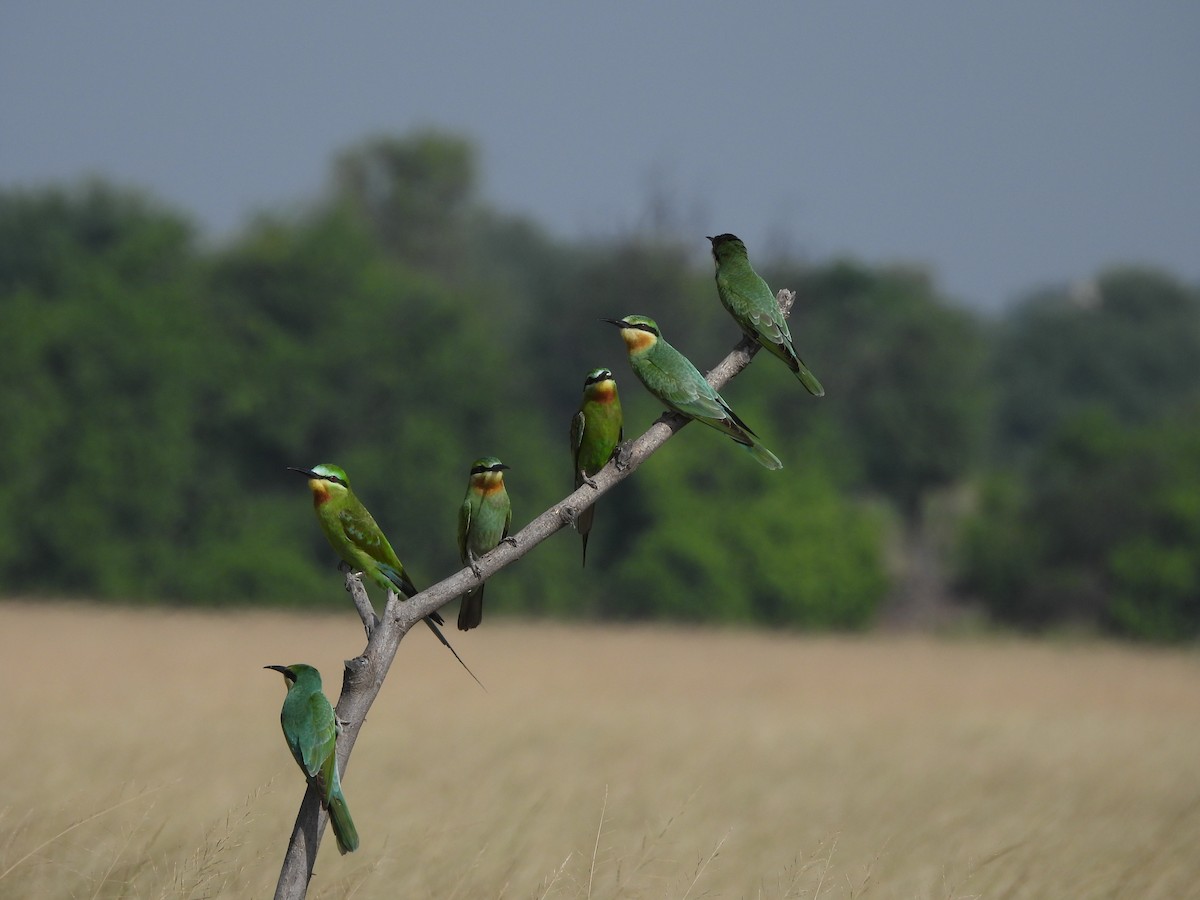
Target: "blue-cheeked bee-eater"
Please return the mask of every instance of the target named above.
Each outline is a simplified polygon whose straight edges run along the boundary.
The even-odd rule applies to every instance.
[[[787,322],[774,295],[765,281],[751,266],[745,244],[735,235],[726,233],[709,238],[715,263],[715,279],[720,300],[747,336],[784,361],[811,394],[820,398],[825,392],[821,384],[797,354]]]
[[[756,435],[736,414],[689,360],[662,338],[659,328],[653,319],[639,315],[630,315],[620,319],[604,319],[619,328],[627,349],[631,367],[642,384],[669,409],[701,422],[725,434],[749,451],[760,464],[769,469],[781,469],[783,464],[772,452],[755,440]]]
[[[457,534],[457,541],[462,563],[470,565],[478,576],[476,560],[490,551],[507,538],[511,522],[511,503],[505,487],[503,471],[510,468],[495,457],[484,457],[475,461],[471,468],[465,497],[459,511]],[[477,627],[482,619],[484,583],[462,595],[457,627],[464,631]]]
[[[328,541],[343,562],[354,570],[363,572],[385,591],[393,591],[406,599],[419,593],[390,544],[370,513],[354,494],[346,472],[335,464],[323,463],[308,469],[287,467],[305,476],[313,496],[314,509],[320,526]],[[445,637],[438,626],[445,622],[437,611],[423,618],[426,624],[442,644],[449,650],[472,677],[478,681]]]
[[[287,693],[281,711],[280,720],[285,739],[296,762],[317,791],[322,805],[328,811],[330,825],[334,833],[339,851],[344,854],[359,848],[359,838],[342,790],[336,753],[336,741],[340,730],[333,707],[322,691],[321,675],[314,667],[304,664],[294,664],[288,666],[272,665],[264,667],[282,673],[287,685]]]
[[[572,419],[570,430],[570,443],[574,473],[574,485],[577,490],[584,483],[595,486],[591,478],[608,463],[623,437],[623,417],[616,383],[611,371],[605,367],[590,371],[584,382],[582,399],[578,410]],[[587,545],[594,518],[595,503],[578,513],[575,526],[582,539],[583,564],[586,565]]]

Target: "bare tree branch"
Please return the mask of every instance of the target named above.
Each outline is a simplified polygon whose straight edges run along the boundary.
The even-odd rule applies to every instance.
[[[381,621],[375,613],[373,605],[366,590],[362,583],[363,573],[351,571],[346,565],[346,589],[351,596],[364,627],[365,632],[368,639],[375,628]]]
[[[578,514],[634,472],[653,453],[689,422],[689,418],[667,411],[646,432],[621,447],[615,458],[594,477],[596,488],[584,484],[515,534],[511,543],[503,543],[477,561],[480,578],[468,566],[406,600],[390,592],[382,619],[377,619],[360,578],[353,573],[346,573],[346,590],[350,592],[369,636],[363,653],[345,663],[342,691],[335,709],[341,728],[337,743],[338,762],[343,776],[362,724],[383,683],[401,641],[415,623],[519,559],[551,535],[572,523]],[[316,791],[310,786],[305,794],[296,819],[275,894],[276,900],[300,900],[305,896],[327,820]],[[717,391],[747,366],[760,346],[744,337],[729,354],[705,376]],[[779,305],[787,317],[796,294],[785,289],[778,292]]]

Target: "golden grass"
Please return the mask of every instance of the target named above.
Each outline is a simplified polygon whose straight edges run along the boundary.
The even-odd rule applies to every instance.
[[[489,690],[481,691],[423,631],[406,640],[358,743],[344,786],[363,840],[360,852],[339,858],[330,840],[322,847],[310,896],[330,898],[700,898],[1200,897],[1200,657],[1195,653],[1107,645],[883,636],[844,638],[645,628],[587,628],[491,621],[455,643]],[[303,785],[277,727],[283,680],[262,665],[305,661],[321,667],[333,698],[340,685],[340,660],[362,647],[361,629],[350,609],[335,617],[151,612],[5,603],[0,606],[0,767],[0,898],[270,897]]]

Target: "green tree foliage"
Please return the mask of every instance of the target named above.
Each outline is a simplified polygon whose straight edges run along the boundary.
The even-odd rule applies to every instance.
[[[693,424],[670,443],[639,475],[634,488],[644,495],[652,509],[653,522],[630,548],[619,569],[618,589],[603,599],[600,608],[603,615],[624,618],[661,618],[683,621],[753,622],[814,628],[858,629],[869,625],[888,588],[880,550],[886,525],[878,509],[862,506],[839,492],[818,461],[782,470],[780,481],[762,479],[748,456],[724,439]],[[716,455],[729,459],[714,465]]]
[[[983,330],[975,318],[940,299],[926,276],[911,270],[873,270],[848,262],[840,262],[802,272],[772,276],[771,284],[792,284],[798,295],[792,328],[799,351],[826,387],[827,397],[814,412],[822,427],[831,428],[841,468],[856,472],[856,481],[891,499],[910,518],[917,515],[926,492],[962,479],[979,460],[988,416],[988,396],[983,369],[986,353]],[[813,429],[808,416],[790,419],[796,428]]]
[[[253,600],[334,605],[344,602],[302,481],[283,466],[340,462],[421,585],[456,569],[454,522],[471,459],[494,453],[514,467],[508,478],[518,524],[562,497],[572,486],[566,432],[586,371],[603,364],[618,373],[631,437],[662,412],[630,375],[620,338],[599,317],[648,312],[702,370],[715,362],[739,337],[694,249],[664,238],[557,243],[528,221],[496,212],[479,199],[475,148],[454,134],[422,133],[366,140],[338,157],[328,196],[293,217],[263,216],[222,248],[199,248],[186,219],[132,192],[101,184],[0,195],[0,323],[19,338],[2,359],[1,447],[19,477],[0,484],[4,516],[0,574],[5,590],[229,603]],[[496,611],[751,621],[822,627],[862,627],[888,588],[881,561],[885,515],[850,492],[883,494],[911,515],[924,491],[964,476],[976,452],[982,401],[976,372],[981,333],[973,319],[943,303],[924,278],[837,264],[772,278],[801,292],[793,320],[800,347],[831,392],[823,402],[807,398],[780,364],[764,356],[730,386],[726,396],[788,465],[770,480],[732,444],[693,426],[601,503],[586,572],[579,569],[578,540],[566,535],[500,576],[488,596]]]
[[[452,274],[455,263],[463,254],[467,220],[476,207],[477,167],[475,147],[464,138],[431,130],[402,137],[383,135],[370,138],[340,154],[334,165],[335,202],[343,204],[365,223],[387,253],[424,270]]]
[[[195,541],[192,514],[203,493],[204,462],[196,439],[197,413],[209,402],[213,385],[201,376],[206,330],[199,303],[202,282],[187,222],[135,194],[117,191],[97,183],[72,189],[0,194],[0,327],[8,337],[0,362],[0,452],[12,468],[0,485],[1,570],[8,590],[34,589],[135,597],[174,595],[176,550]]]
[[[603,364],[617,373],[631,437],[662,413],[631,375],[619,337],[600,317],[647,312],[702,370],[714,363],[739,337],[695,248],[665,237],[557,243],[531,222],[495,211],[479,198],[475,148],[452,134],[371,138],[338,157],[329,195],[294,217],[262,216],[225,247],[199,247],[188,219],[135,192],[99,183],[0,194],[0,325],[9,339],[0,360],[0,448],[12,473],[0,486],[0,584],[6,592],[49,592],[153,601],[345,603],[301,480],[283,466],[340,462],[422,585],[457,569],[453,522],[472,459],[494,453],[514,467],[508,479],[518,525],[571,490],[566,433],[586,371]],[[1129,268],[1105,273],[1089,289],[1038,294],[991,328],[944,301],[922,273],[839,262],[804,269],[763,264],[770,283],[798,290],[792,325],[801,352],[829,390],[823,401],[807,397],[778,362],[764,355],[726,389],[725,396],[786,464],[771,478],[728,441],[693,425],[600,503],[586,571],[580,571],[578,541],[567,534],[500,575],[488,598],[495,612],[769,623],[778,626],[859,628],[870,622],[889,587],[882,562],[889,503],[913,525],[930,491],[977,477],[992,409],[994,470],[978,477],[978,507],[963,533],[961,580],[1003,622],[1036,627],[1077,620],[1145,638],[1184,638],[1200,631],[1200,369],[1200,294],[1160,273]]]
[[[455,517],[472,459],[490,452],[512,461],[518,511],[533,512],[527,504],[559,496],[540,467],[524,464],[544,442],[544,426],[535,409],[522,402],[522,373],[515,372],[510,352],[491,332],[492,319],[477,308],[473,297],[386,256],[359,222],[336,211],[299,224],[265,222],[216,263],[213,274],[225,321],[241,323],[229,336],[236,357],[246,359],[253,371],[246,388],[223,419],[225,445],[241,443],[253,451],[252,465],[258,477],[288,479],[281,486],[291,516],[302,515],[303,545],[320,560],[330,557],[307,514],[307,493],[299,479],[278,471],[281,463],[306,464],[333,459],[346,467],[357,489],[422,585],[455,568]],[[541,578],[528,578],[526,592],[535,599],[549,589]],[[245,483],[254,484],[252,473],[244,472]]]
[[[1124,267],[1102,274],[1096,281],[1070,290],[1045,291],[1031,296],[1005,318],[994,345],[992,372],[997,388],[997,450],[1008,455],[1039,443],[1065,419],[1089,407],[1102,406],[1126,424],[1144,424],[1162,417],[1200,391],[1200,293],[1157,271]]]
[[[6,590],[230,603],[244,600],[342,603],[331,556],[312,520],[306,488],[284,465],[341,462],[421,584],[454,569],[454,518],[472,458],[494,452],[513,465],[510,481],[518,523],[569,492],[571,480],[565,434],[586,370],[601,363],[624,372],[623,346],[600,316],[663,308],[685,342],[702,333],[687,309],[712,287],[692,272],[679,248],[614,244],[572,249],[550,243],[534,228],[475,207],[468,190],[451,218],[437,222],[433,203],[415,245],[342,195],[294,219],[263,217],[228,247],[207,254],[196,247],[187,221],[130,192],[95,183],[71,190],[5,194],[0,200],[0,322],[22,338],[4,358],[3,450],[20,477],[3,482],[3,507],[24,512],[7,518],[0,568]],[[721,588],[703,605],[682,604],[684,617],[856,627],[868,620],[883,591],[877,517],[840,494],[821,466],[797,467],[788,482],[763,485],[751,462],[714,435],[686,434],[677,459],[667,453],[603,503],[591,570],[579,571],[576,541],[564,538],[501,576],[489,596],[496,609],[567,615],[665,616],[678,607],[678,584],[702,576]],[[429,135],[415,148],[391,146],[389,160],[414,156],[460,185],[473,183],[456,164],[440,168]],[[626,373],[622,378],[633,435],[660,413]],[[680,563],[692,541],[721,548],[700,569]],[[482,243],[495,248],[468,265],[463,248]],[[423,241],[441,228],[437,266]],[[492,291],[478,290],[490,265],[498,275]],[[713,472],[713,453],[728,454],[729,464]],[[775,389],[794,388],[781,371]],[[575,331],[588,351],[571,349]]]
[[[1200,533],[1197,529],[1196,411],[1200,390],[1200,293],[1150,269],[1114,269],[1075,291],[1039,292],[1017,307],[997,328],[993,367],[997,395],[995,471],[984,481],[976,514],[967,522],[962,539],[961,579],[965,587],[979,594],[998,619],[1030,628],[1077,621],[1141,638],[1178,639],[1198,634]]]
[[[1136,428],[1125,426],[1109,410],[1093,409],[1071,419],[1034,453],[1025,485],[1016,489],[1008,478],[994,481],[964,535],[964,584],[980,594],[998,619],[1026,627],[1066,621],[1100,624],[1120,634],[1153,639],[1181,639],[1200,635],[1200,469],[1195,465],[1200,453],[1200,409],[1192,406],[1186,416]]]

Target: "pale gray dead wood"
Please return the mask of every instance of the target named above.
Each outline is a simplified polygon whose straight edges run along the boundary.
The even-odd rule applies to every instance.
[[[346,572],[346,590],[350,592],[369,637],[362,654],[346,662],[341,694],[335,710],[342,729],[337,744],[339,763],[343,777],[358,733],[392,663],[401,640],[414,624],[522,557],[555,532],[571,524],[576,515],[635,471],[641,464],[690,420],[668,411],[623,450],[619,460],[611,462],[594,477],[595,489],[585,484],[530,522],[508,541],[476,561],[482,580],[468,566],[406,600],[390,592],[382,619],[377,619],[360,577]],[[327,819],[314,789],[309,787],[300,806],[275,893],[276,900],[299,900],[305,896]],[[729,354],[705,376],[717,391],[747,366],[760,346],[744,337]],[[779,290],[778,301],[786,317],[795,299],[794,291]],[[355,796],[352,781],[346,790],[352,810]]]
[[[367,638],[369,639],[375,627],[381,622],[376,614],[368,594],[362,583],[362,573],[349,571],[346,576],[346,589],[351,595],[357,611],[363,623]]]

